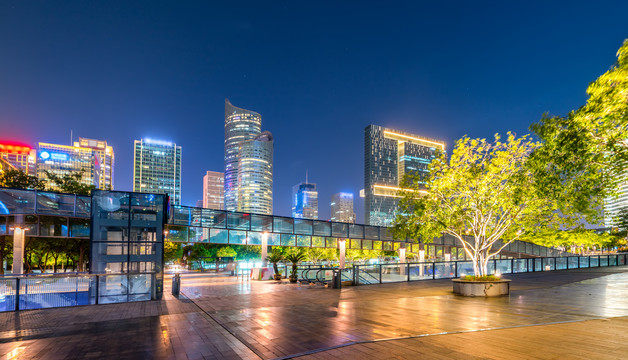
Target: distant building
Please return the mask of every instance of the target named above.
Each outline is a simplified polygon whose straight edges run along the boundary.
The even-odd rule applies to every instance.
[[[224,148],[225,154],[224,162],[225,166],[224,179],[224,208],[230,211],[234,211],[238,210],[238,184],[239,168],[238,170],[240,147],[243,142],[253,140],[261,134],[261,115],[256,112],[236,107],[231,104],[228,99],[225,99],[225,133]]]
[[[406,173],[412,173],[427,174],[428,166],[434,157],[437,150],[444,151],[445,146],[444,142],[396,130],[389,129],[374,125],[370,125],[365,128],[365,221],[367,225],[390,226],[394,219],[397,209],[398,197],[397,193],[400,189],[400,184]]]
[[[196,203],[195,207],[199,208],[203,208],[203,200],[197,200]]]
[[[292,216],[296,218],[313,219],[318,219],[318,194],[316,184],[310,183],[306,180],[306,181],[293,186],[292,199]]]
[[[107,145],[106,141],[86,139],[81,140],[92,142],[91,145],[86,142],[75,142],[73,146],[44,143],[38,143],[37,152],[36,170],[37,176],[41,180],[47,180],[47,171],[58,176],[62,176],[74,173],[81,173],[81,178],[80,183],[87,185],[93,185],[96,189],[109,190],[113,190],[113,148]],[[53,190],[59,190],[54,185],[49,183],[48,186]]]
[[[356,223],[356,215],[354,211],[353,197],[353,193],[340,192],[332,195],[331,200],[331,216],[330,220],[332,221],[348,223]]]
[[[164,193],[169,195],[171,204],[175,205],[179,205],[181,201],[181,159],[182,147],[171,142],[148,139],[143,139],[134,141],[134,159],[133,192],[160,193]]]
[[[107,141],[83,138],[79,137],[79,141],[74,143],[74,147],[87,148],[92,150],[96,161],[98,162],[97,171],[97,177],[96,181],[98,182],[97,189],[111,190],[114,189],[114,152],[112,147],[108,145]]]
[[[20,170],[29,175],[36,175],[36,151],[29,146],[25,145],[11,143],[7,144],[0,143],[0,162],[2,162],[2,168],[5,169]]]
[[[265,131],[256,137],[255,139],[243,141],[240,145],[240,150],[238,156],[238,179],[237,187],[238,191],[237,198],[237,211],[244,212],[262,214],[272,214],[273,208],[273,156],[274,140],[271,132]]]
[[[203,199],[200,205],[204,208],[219,210],[224,210],[224,173],[220,172],[207,171],[205,176],[203,178]]]
[[[616,196],[610,197],[605,199],[604,210],[604,227],[613,227],[618,226],[618,220],[617,218],[624,209],[628,210],[628,180],[626,180],[626,176],[627,175],[623,174],[624,180],[619,183],[617,188],[617,192]]]

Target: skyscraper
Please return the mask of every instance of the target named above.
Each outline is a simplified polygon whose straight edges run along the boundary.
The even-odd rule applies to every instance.
[[[238,169],[240,146],[243,142],[254,139],[261,134],[261,115],[255,112],[233,106],[228,99],[225,99],[225,136],[224,145],[225,153],[224,192],[224,207],[226,210],[235,211],[239,208],[238,203],[238,179],[239,173]]]
[[[332,195],[331,200],[331,216],[330,220],[332,221],[348,223],[355,223],[356,217],[353,206],[353,194],[351,193],[340,192]]]
[[[97,171],[97,177],[96,182],[98,182],[97,189],[111,190],[114,189],[114,152],[112,147],[108,145],[106,141],[79,137],[79,141],[74,143],[74,147],[86,148],[92,150],[96,161],[98,162]]]
[[[73,146],[44,143],[38,143],[36,171],[39,179],[46,180],[47,178],[46,171],[61,176],[73,173],[81,173],[81,183],[87,185],[94,185],[96,189],[107,190],[113,190],[113,161],[114,153],[112,147],[107,145],[106,141],[100,140],[84,139],[80,138],[79,142],[75,142]],[[52,184],[48,184],[53,190],[57,190]]]
[[[164,193],[169,195],[171,204],[176,205],[180,204],[181,198],[181,156],[182,148],[171,142],[148,139],[134,140],[134,161],[133,192]]]
[[[617,186],[617,191],[616,195],[605,199],[604,208],[604,227],[613,227],[618,225],[617,216],[621,213],[623,209],[628,209],[628,180],[622,180]],[[624,179],[626,178],[626,174],[621,174]]]
[[[220,172],[207,171],[205,176],[203,178],[203,194],[202,207],[211,209],[220,210],[224,210],[224,173]]]
[[[241,143],[238,155],[237,200],[237,211],[261,214],[272,214],[273,208],[273,152],[274,142],[272,134],[266,131],[251,140],[246,140]]]
[[[368,225],[390,226],[394,219],[397,207],[398,199],[397,193],[400,189],[400,183],[406,173],[412,173],[427,174],[429,164],[434,157],[437,150],[444,151],[445,146],[444,142],[400,131],[389,129],[374,125],[370,125],[365,128],[365,221]]]
[[[313,219],[318,219],[318,194],[316,184],[308,182],[306,176],[306,181],[293,186],[292,199],[292,216],[296,218]]]

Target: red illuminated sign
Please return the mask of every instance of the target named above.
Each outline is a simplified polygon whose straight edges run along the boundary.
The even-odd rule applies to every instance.
[[[4,153],[17,154],[23,154],[25,155],[30,153],[31,149],[29,146],[24,145],[20,144],[0,143],[0,152]]]

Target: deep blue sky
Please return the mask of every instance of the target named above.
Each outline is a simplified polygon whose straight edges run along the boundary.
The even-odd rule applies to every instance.
[[[70,128],[74,135],[108,140],[116,152],[115,183],[118,190],[132,189],[132,140],[147,137],[173,141],[183,146],[183,202],[192,205],[202,196],[202,177],[206,170],[223,171],[224,97],[228,97],[234,105],[262,113],[264,129],[275,135],[275,214],[290,215],[290,189],[309,172],[310,180],[319,186],[320,218],[329,219],[329,196],[338,191],[358,192],[363,186],[363,128],[369,124],[377,124],[447,141],[448,149],[460,136],[487,137],[510,130],[521,134],[545,112],[560,115],[584,103],[586,85],[610,67],[624,38],[628,38],[628,2],[579,1],[499,1],[385,2],[345,1],[315,2],[293,1],[210,2],[154,1],[70,1],[0,0],[0,141],[70,143]],[[357,219],[362,222],[362,203],[356,200]]]

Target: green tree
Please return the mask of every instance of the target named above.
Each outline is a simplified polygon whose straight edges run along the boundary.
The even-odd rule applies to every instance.
[[[0,274],[4,274],[4,269],[3,264],[5,260],[8,262],[12,261],[13,240],[12,236],[0,236]]]
[[[64,193],[68,193],[80,195],[91,195],[91,190],[95,189],[95,185],[87,185],[81,182],[83,176],[83,172],[71,172],[67,174],[59,175],[53,173],[49,171],[45,171],[46,176],[48,180],[52,183],[51,186],[48,186],[48,189],[52,191],[57,190]]]
[[[164,241],[164,262],[176,262],[182,258],[183,254],[183,248],[181,244],[176,242]]]
[[[489,260],[497,255],[507,245],[521,236],[523,232],[548,227],[557,227],[561,219],[554,202],[540,197],[527,162],[529,154],[539,146],[527,136],[517,138],[509,132],[504,142],[497,134],[493,143],[480,139],[472,139],[465,137],[457,141],[449,162],[444,154],[440,154],[430,163],[428,176],[413,175],[406,178],[403,186],[409,190],[400,192],[399,214],[394,221],[394,233],[397,238],[409,237],[429,242],[444,233],[455,237],[473,261],[475,275],[487,275],[487,265]],[[466,240],[465,235],[470,235],[474,241]]]
[[[586,104],[564,116],[552,116],[544,115],[542,119],[531,126],[531,130],[540,138],[542,145],[531,155],[531,161],[537,164],[534,168],[539,187],[546,197],[556,199],[560,211],[564,214],[580,214],[591,223],[599,223],[601,209],[605,197],[612,196],[628,162],[628,82],[628,40],[626,40],[617,53],[617,63],[587,87],[588,100]]]
[[[226,246],[219,249],[218,250],[216,254],[217,257],[230,257],[235,258],[237,255],[236,251],[231,247],[230,246]]]
[[[21,170],[6,170],[4,171],[0,171],[0,186],[5,187],[24,189],[44,190],[46,186],[45,187],[45,182],[39,180],[36,176],[28,175]]]

